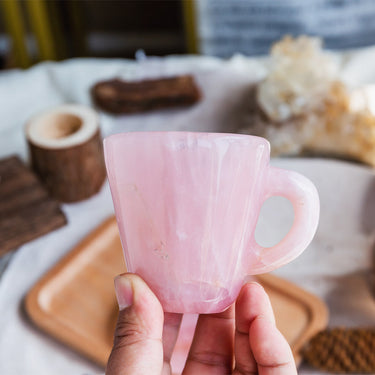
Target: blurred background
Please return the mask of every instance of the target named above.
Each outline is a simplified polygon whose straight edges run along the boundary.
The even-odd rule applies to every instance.
[[[375,41],[375,2],[371,0],[326,0],[300,1],[292,0],[281,2],[270,0],[195,1],[191,0],[132,0],[77,0],[0,0],[0,65],[2,69],[16,67],[26,68],[39,61],[46,60],[59,60],[76,57],[120,57],[133,58],[136,51],[141,48],[149,55],[160,55],[194,53],[199,53],[223,57],[229,57],[236,53],[251,55],[267,53],[271,44],[286,34],[296,35],[305,34],[323,37],[326,48],[342,49],[372,45]]]
[[[112,1],[82,0],[76,1],[54,0],[47,1],[41,0],[24,1],[10,0],[2,0],[1,4],[0,31],[0,51],[2,63],[2,68],[21,67],[27,67],[36,62],[43,60],[58,60],[75,57],[134,57],[135,50],[142,48],[152,55],[165,55],[175,53],[185,53],[187,49],[185,38],[183,20],[183,7],[181,1]]]

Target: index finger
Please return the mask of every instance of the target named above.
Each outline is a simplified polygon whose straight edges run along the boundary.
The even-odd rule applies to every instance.
[[[260,315],[252,323],[250,327],[250,344],[256,363],[257,363],[259,375],[297,375],[297,372],[292,352],[289,345],[286,340],[277,328],[274,323],[270,321],[267,317]]]
[[[269,320],[274,322],[274,317],[272,307],[269,299],[262,286],[255,282],[251,282],[244,285],[241,290],[236,302],[236,319],[235,342],[235,369],[234,374],[257,374],[258,367],[250,346],[249,333],[252,322],[260,315],[265,315]]]

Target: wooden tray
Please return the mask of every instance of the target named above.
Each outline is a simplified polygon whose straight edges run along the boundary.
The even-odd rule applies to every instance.
[[[69,254],[49,271],[28,293],[25,300],[26,311],[34,323],[43,330],[100,365],[105,366],[111,349],[118,309],[114,292],[113,279],[117,275],[126,271],[116,222],[114,218],[110,218],[91,234]],[[295,358],[299,360],[298,351],[314,334],[326,327],[328,315],[326,306],[320,299],[289,282],[272,275],[262,275],[257,278],[270,295],[278,326],[292,347]],[[182,337],[176,348],[186,352],[186,343]]]

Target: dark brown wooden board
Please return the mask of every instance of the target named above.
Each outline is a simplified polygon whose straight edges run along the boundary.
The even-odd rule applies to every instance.
[[[58,202],[51,198],[45,188],[38,179],[34,173],[29,170],[17,156],[13,156],[0,160],[0,256],[11,250],[15,249],[21,245],[27,242],[62,226],[66,224],[66,218],[59,206]]]

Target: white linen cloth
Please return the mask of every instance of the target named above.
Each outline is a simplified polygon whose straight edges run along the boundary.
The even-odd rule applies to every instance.
[[[190,109],[161,111],[148,114],[113,117],[101,113],[101,127],[103,136],[124,131],[149,130],[233,131],[246,125],[246,93],[251,83],[262,78],[265,71],[261,61],[238,56],[226,62],[215,58],[186,56],[147,60],[138,63],[128,60],[78,59],[57,63],[43,63],[25,71],[17,70],[0,72],[0,157],[17,154],[27,161],[27,151],[23,128],[28,118],[39,111],[59,104],[71,102],[90,105],[89,89],[95,82],[117,76],[129,79],[193,72],[203,92],[203,101]],[[83,202],[63,205],[63,209],[68,219],[68,225],[18,248],[0,281],[0,373],[5,375],[96,374],[104,371],[34,328],[25,317],[22,306],[22,299],[35,282],[54,264],[106,218],[114,212],[107,183],[97,195]],[[279,274],[292,280],[323,297],[328,295],[327,285],[319,280],[319,271],[326,275],[333,265],[321,260],[317,263],[324,268],[317,271],[313,278],[305,278],[304,273],[308,271],[311,260],[311,255],[306,258],[301,257],[297,262],[280,270]],[[343,74],[350,80],[369,83],[375,81],[375,49],[370,48],[343,57]],[[350,272],[360,271],[364,263],[370,265],[367,252],[365,261],[359,256],[358,268],[354,256],[350,268]],[[344,259],[337,259],[332,256],[326,262],[334,262],[340,274],[349,272],[344,266]],[[302,369],[299,374],[318,374],[318,372]],[[335,323],[350,321],[351,317],[345,317]],[[369,324],[375,314],[362,323]],[[371,171],[365,170],[366,180]],[[362,193],[364,187],[359,187],[358,194]],[[365,239],[372,240],[372,233]]]

